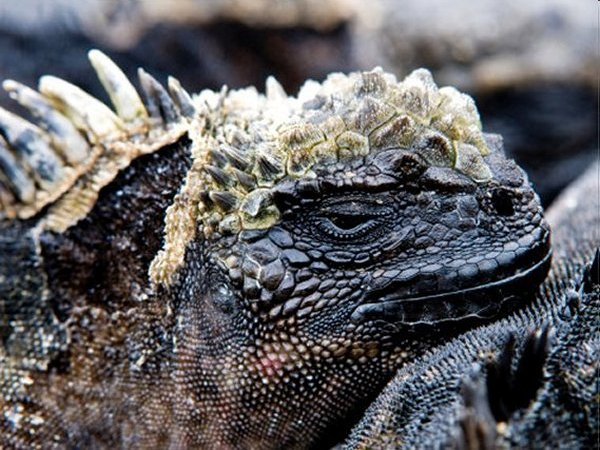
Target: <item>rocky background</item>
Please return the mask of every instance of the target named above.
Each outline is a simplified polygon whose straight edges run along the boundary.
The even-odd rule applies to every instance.
[[[599,53],[598,48],[598,6],[590,0],[479,0],[475,2],[468,0],[377,0],[363,3],[359,0],[122,0],[19,0],[0,0],[0,79],[13,78],[35,87],[39,76],[48,73],[65,78],[106,101],[86,57],[89,48],[100,48],[116,61],[133,80],[140,65],[164,83],[168,74],[176,76],[190,93],[206,88],[218,89],[225,84],[233,88],[249,85],[263,86],[267,75],[275,75],[289,92],[294,94],[306,78],[323,79],[329,72],[368,69],[378,65],[402,77],[417,67],[428,67],[440,85],[451,84],[475,96],[485,130],[503,134],[507,151],[525,168],[546,205],[597,157],[597,138]],[[0,97],[1,106],[17,110],[5,94]]]

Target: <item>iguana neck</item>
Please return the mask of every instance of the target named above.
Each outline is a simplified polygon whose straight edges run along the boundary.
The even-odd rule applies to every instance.
[[[226,448],[287,448],[304,447],[320,438],[332,445],[353,422],[353,411],[360,411],[392,375],[397,367],[415,353],[416,343],[408,344],[402,349],[388,342],[375,345],[349,339],[347,351],[338,350],[340,357],[321,352],[326,342],[316,342],[303,336],[289,336],[285,341],[265,335],[241,314],[232,316],[226,297],[231,294],[224,285],[214,282],[198,289],[187,284],[185,300],[177,308],[178,321],[174,324],[171,375],[165,376],[171,390],[169,408],[164,409],[165,414],[178,418],[169,432],[171,445],[173,439],[187,447]],[[224,311],[214,305],[223,305]],[[183,298],[180,291],[176,297]]]

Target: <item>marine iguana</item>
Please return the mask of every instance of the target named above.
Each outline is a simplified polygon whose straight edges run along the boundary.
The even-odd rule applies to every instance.
[[[0,281],[1,334],[0,423],[4,448],[305,448],[329,441],[332,429],[348,422],[405,363],[464,329],[520,304],[545,277],[550,261],[549,231],[537,197],[520,167],[503,156],[501,138],[483,133],[473,99],[449,87],[438,89],[427,70],[417,70],[402,81],[380,70],[331,75],[322,83],[308,81],[295,97],[288,97],[275,79],[267,79],[265,96],[252,88],[190,95],[171,77],[166,89],[143,70],[138,74],[143,100],[115,64],[97,50],[89,56],[113,103],[115,112],[73,85],[48,75],[40,80],[39,93],[10,80],[3,85],[34,117],[37,125],[0,109]]]
[[[486,326],[472,330],[446,344],[433,349],[401,369],[372,405],[341,448],[453,448],[457,449],[546,448],[588,449],[597,447],[600,437],[599,431],[598,386],[600,339],[600,244],[598,211],[600,207],[598,167],[598,162],[564,192],[548,211],[547,217],[553,231],[553,261],[549,276],[541,286],[533,302],[505,318]]]

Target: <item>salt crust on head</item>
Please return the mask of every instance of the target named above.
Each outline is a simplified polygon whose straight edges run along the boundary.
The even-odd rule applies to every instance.
[[[264,96],[253,87],[238,90],[217,92],[206,90],[193,97],[197,113],[189,124],[188,135],[192,141],[192,164],[185,181],[173,204],[167,209],[164,246],[151,264],[150,275],[154,282],[169,285],[178,268],[183,264],[186,246],[200,231],[205,238],[247,230],[270,228],[279,221],[280,212],[271,200],[272,189],[283,180],[315,178],[318,167],[363,157],[386,149],[395,148],[416,151],[429,165],[453,168],[479,183],[491,179],[491,173],[483,158],[489,151],[483,137],[479,115],[472,98],[451,87],[438,88],[428,70],[416,70],[399,83],[394,75],[377,68],[369,72],[333,73],[322,83],[308,80],[295,98],[288,96],[274,78],[268,78]]]

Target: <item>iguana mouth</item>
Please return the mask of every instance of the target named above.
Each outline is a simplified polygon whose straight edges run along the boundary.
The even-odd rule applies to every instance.
[[[535,263],[511,276],[469,287],[452,291],[407,297],[401,290],[388,291],[378,296],[376,301],[370,301],[378,294],[372,291],[367,298],[367,302],[360,304],[352,313],[352,320],[356,322],[379,320],[392,323],[410,329],[426,327],[437,327],[493,318],[523,302],[523,298],[534,291],[546,276],[550,266],[552,253],[549,244],[532,249],[538,256]]]

